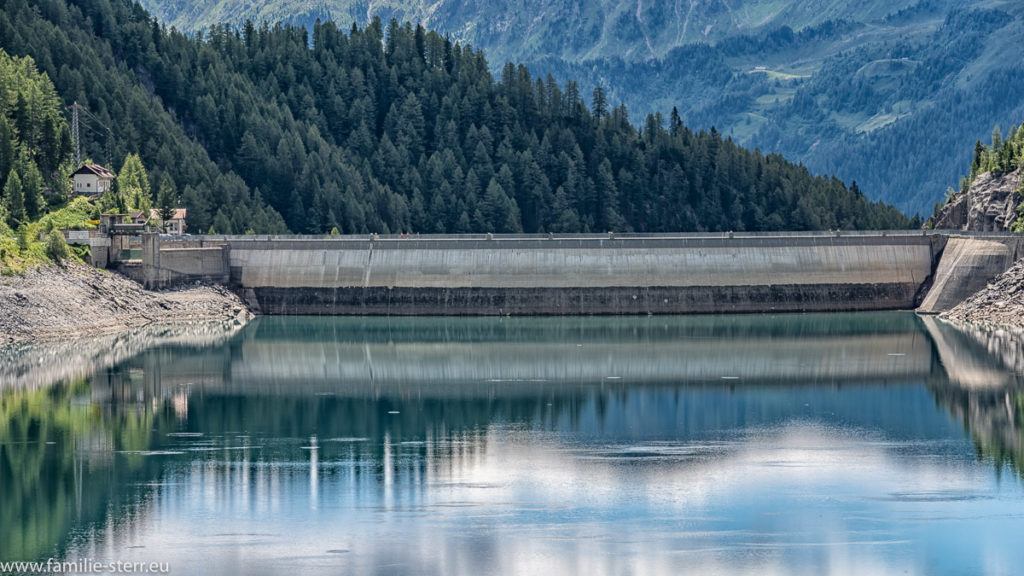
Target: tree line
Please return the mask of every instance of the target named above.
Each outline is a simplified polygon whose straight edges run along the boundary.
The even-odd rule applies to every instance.
[[[31,54],[65,101],[81,101],[115,136],[98,129],[83,135],[86,146],[118,158],[137,152],[157,183],[170,175],[189,214],[189,229],[225,233],[290,231],[297,232],[514,232],[655,231],[898,228],[913,225],[905,215],[885,204],[868,201],[854,183],[848,186],[836,178],[815,176],[780,156],[745,150],[714,130],[696,132],[684,126],[677,112],[649,116],[636,126],[624,105],[613,105],[600,87],[585,96],[576,82],[534,77],[524,65],[506,64],[496,79],[482,53],[418,26],[375,20],[364,28],[341,29],[331,22],[316,22],[312,30],[288,25],[217,26],[191,37],[160,25],[139,6],[120,0],[41,0],[33,10],[25,0],[0,0],[0,37],[11,52]]]

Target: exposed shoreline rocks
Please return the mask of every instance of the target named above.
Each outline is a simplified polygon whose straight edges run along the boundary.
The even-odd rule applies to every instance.
[[[0,386],[7,387],[33,388],[61,380],[70,380],[91,375],[96,371],[110,368],[153,347],[168,345],[206,346],[219,345],[235,335],[243,328],[243,324],[232,320],[197,320],[181,323],[155,323],[147,326],[87,337],[41,341],[29,341],[13,344],[0,343]]]
[[[1017,261],[1011,268],[990,282],[986,287],[952,309],[939,316],[945,320],[997,327],[1024,328],[1024,259]]]
[[[78,263],[68,263],[64,266],[44,266],[27,270],[26,274],[0,277],[0,346],[23,342],[86,337],[116,333],[157,323],[183,323],[215,320],[245,322],[253,316],[241,299],[222,286],[196,285],[177,290],[159,292],[147,291],[135,282],[122,276]]]
[[[45,266],[29,270],[22,276],[0,276],[0,347],[12,345],[117,334],[151,325],[178,324],[218,321],[244,324],[254,315],[237,295],[219,285],[192,285],[182,289],[156,292],[143,289],[139,284],[122,276],[78,263],[71,263],[64,266]],[[1024,258],[984,288],[951,310],[940,315],[941,319],[983,327],[1010,328],[1024,331]]]

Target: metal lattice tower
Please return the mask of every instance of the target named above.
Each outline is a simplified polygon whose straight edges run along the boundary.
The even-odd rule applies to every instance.
[[[72,112],[72,139],[75,147],[74,156],[76,170],[81,164],[81,149],[79,131],[79,113],[80,105],[76,102],[71,106]]]

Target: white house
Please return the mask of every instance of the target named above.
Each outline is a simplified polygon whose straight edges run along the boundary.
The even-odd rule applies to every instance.
[[[187,209],[181,208],[175,208],[173,217],[166,223],[166,234],[180,235],[184,234],[186,227]],[[160,220],[159,211],[156,209],[151,209],[149,217],[149,222],[155,226],[159,226]]]
[[[72,175],[73,182],[72,195],[91,196],[95,196],[101,194],[111,188],[115,176],[112,172],[100,165],[94,164],[84,165]]]

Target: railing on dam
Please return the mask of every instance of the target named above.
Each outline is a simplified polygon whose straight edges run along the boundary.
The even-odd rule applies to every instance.
[[[738,238],[745,239],[768,238],[819,238],[842,237],[897,237],[952,236],[1006,238],[1023,236],[1015,233],[948,230],[872,230],[864,231],[828,230],[830,231],[711,232],[643,233],[629,232],[589,233],[471,234],[381,234],[305,235],[301,234],[197,235],[160,235],[161,244],[200,242],[319,240],[344,241],[427,240],[463,240],[470,241],[493,240],[569,240],[692,239],[715,239]]]

